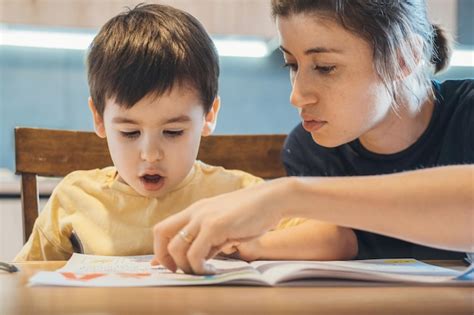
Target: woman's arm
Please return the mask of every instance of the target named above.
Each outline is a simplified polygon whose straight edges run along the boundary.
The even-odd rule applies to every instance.
[[[210,257],[228,243],[246,241],[260,236],[275,225],[284,217],[305,217],[327,222],[346,227],[361,229],[402,239],[434,247],[470,252],[474,251],[473,245],[474,207],[474,165],[435,168],[389,175],[357,177],[309,178],[282,178],[263,184],[197,202],[185,210],[155,225],[154,234],[155,263],[160,263],[174,271],[178,266],[186,272],[207,273],[205,259]],[[193,237],[192,243],[185,242],[178,233],[181,229]]]
[[[474,251],[474,165],[443,167],[386,175],[359,177],[329,178],[293,178],[282,184],[287,191],[292,191],[287,196],[289,203],[295,202],[291,208],[286,204],[283,210],[295,215],[309,217],[343,226],[374,232],[437,248],[470,252]]]

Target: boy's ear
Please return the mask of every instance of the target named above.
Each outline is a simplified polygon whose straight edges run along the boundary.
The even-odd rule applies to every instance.
[[[91,97],[90,98],[89,96],[88,101],[89,108],[92,114],[93,118],[95,132],[99,137],[104,138],[106,137],[106,133],[105,130],[103,117],[99,114],[95,106]]]
[[[207,136],[211,135],[214,130],[216,126],[218,114],[220,107],[220,98],[218,95],[214,100],[214,101],[210,110],[206,115],[201,135],[203,136]]]

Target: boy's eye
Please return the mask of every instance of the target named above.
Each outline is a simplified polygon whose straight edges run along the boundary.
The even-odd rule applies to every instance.
[[[129,132],[121,131],[122,136],[123,136],[127,138],[132,138],[130,139],[137,138],[139,135],[140,137],[140,131],[131,131]]]
[[[163,132],[165,136],[170,137],[177,137],[182,135],[184,131],[185,130],[164,130],[164,132]]]
[[[329,74],[333,72],[336,68],[336,66],[321,66],[316,65],[313,69],[321,73],[322,74]]]

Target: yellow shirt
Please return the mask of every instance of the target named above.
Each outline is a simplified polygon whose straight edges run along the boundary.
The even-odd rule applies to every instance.
[[[66,176],[55,189],[45,207],[36,221],[30,238],[16,257],[14,261],[37,260],[66,260],[74,253],[71,238],[73,231],[81,245],[83,253],[101,255],[136,255],[153,253],[153,242],[152,227],[158,222],[171,215],[180,211],[200,199],[217,195],[260,183],[262,179],[241,171],[232,170],[211,166],[197,160],[187,177],[172,191],[162,198],[149,198],[140,195],[129,186],[117,180],[117,173],[115,167],[85,171],[76,171]]]
[[[241,171],[212,166],[196,161],[192,169],[185,179],[173,190],[162,198],[149,198],[140,195],[128,185],[118,181],[116,167],[84,171],[76,171],[66,176],[57,186],[35,223],[28,241],[16,257],[14,261],[41,260],[68,260],[74,251],[73,244],[76,239],[76,250],[86,254],[99,255],[114,255],[119,256],[153,254],[153,241],[152,228],[158,222],[184,209],[198,200],[237,190],[249,186],[261,183],[262,179]],[[298,224],[305,220],[297,219],[283,219],[277,228],[284,228]]]

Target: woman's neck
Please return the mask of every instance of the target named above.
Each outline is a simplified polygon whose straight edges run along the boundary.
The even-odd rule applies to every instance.
[[[401,106],[396,113],[393,109],[383,121],[359,138],[362,145],[369,151],[380,154],[393,154],[405,150],[417,141],[428,127],[434,110],[434,101],[429,97],[420,107],[420,109],[411,109],[407,106]]]

